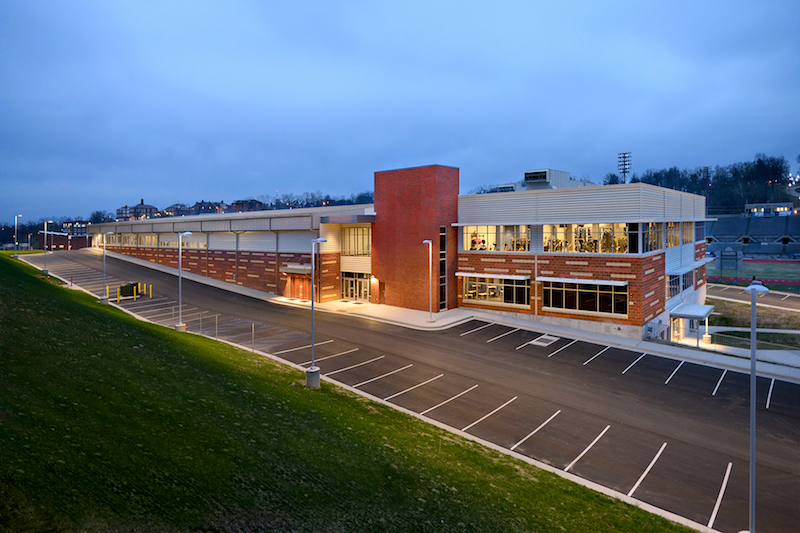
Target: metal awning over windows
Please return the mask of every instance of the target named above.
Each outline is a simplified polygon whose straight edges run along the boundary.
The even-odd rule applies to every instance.
[[[668,275],[675,276],[684,274],[692,271],[710,262],[714,261],[714,258],[704,258],[688,265],[680,267],[665,273]]]
[[[307,265],[298,263],[286,263],[279,268],[280,272],[284,274],[305,275],[311,275],[311,264]]]
[[[534,281],[541,282],[570,283],[592,285],[621,286],[627,286],[629,282],[620,280],[611,280],[589,279],[566,278],[554,277],[538,276]]]
[[[472,272],[456,272],[456,277],[471,277],[492,278],[499,279],[522,280],[529,280],[531,276],[519,275],[500,274],[494,273]]]

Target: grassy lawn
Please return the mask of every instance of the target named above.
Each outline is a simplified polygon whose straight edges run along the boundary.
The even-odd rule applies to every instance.
[[[715,314],[709,317],[709,325],[714,326],[737,327],[750,327],[751,311],[750,304],[731,302],[717,299],[709,298],[709,302],[715,306]],[[792,313],[769,308],[757,307],[757,327],[771,329],[793,329],[800,330],[800,313]],[[773,333],[758,333],[757,338],[758,342],[773,343],[781,346],[759,345],[759,349],[780,349],[784,346],[794,348],[800,347],[800,336],[791,334]],[[724,335],[715,336],[715,342],[741,347],[749,348],[750,332],[724,332]],[[746,338],[748,342],[742,342],[732,339],[727,343],[725,337]]]
[[[754,276],[758,279],[783,280],[800,281],[800,267],[795,263],[759,263],[748,261],[743,261],[743,269],[737,271],[731,270],[720,270],[715,268],[715,262],[708,263],[706,266],[706,273],[708,278],[724,277],[733,279],[738,278],[739,282],[735,283],[726,281],[725,284],[733,284],[743,286],[747,286]],[[800,293],[800,285],[785,285],[769,283],[769,289],[795,293]]]
[[[303,373],[231,346],[136,321],[113,308],[100,306],[89,296],[38,279],[38,273],[0,253],[0,531],[411,531],[552,532],[689,531],[665,520],[438,429],[420,421],[325,383],[319,391],[302,388]]]

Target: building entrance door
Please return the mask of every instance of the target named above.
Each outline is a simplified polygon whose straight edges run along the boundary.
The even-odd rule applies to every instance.
[[[370,301],[370,279],[369,274],[351,273],[342,273],[342,297],[345,299],[360,301]]]

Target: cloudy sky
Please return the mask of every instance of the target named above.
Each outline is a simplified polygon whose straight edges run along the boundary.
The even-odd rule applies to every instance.
[[[110,210],[142,200],[158,207],[201,200],[232,201],[248,197],[314,191],[339,196],[372,189],[374,171],[437,163],[461,168],[462,193],[479,186],[520,180],[526,170],[551,167],[600,182],[606,173],[616,171],[617,152],[631,151],[633,172],[669,167],[690,168],[752,160],[756,153],[787,157],[795,171],[800,147],[800,1],[784,1],[560,2],[320,1],[101,1],[23,2],[0,0],[0,221],[9,222],[17,212],[27,221],[47,217],[88,217],[93,210]]]

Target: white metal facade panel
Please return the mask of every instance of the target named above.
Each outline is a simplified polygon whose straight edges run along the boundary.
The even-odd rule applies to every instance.
[[[195,231],[200,232],[202,228],[201,227],[201,221],[182,221],[180,222],[174,222],[174,231],[176,232]]]
[[[459,224],[489,224],[494,225],[511,224],[577,223],[656,221],[676,221],[697,217],[685,215],[683,204],[685,200],[693,205],[697,201],[704,205],[705,200],[698,196],[644,184],[627,184],[615,186],[594,186],[563,189],[526,191],[459,196]],[[694,210],[700,210],[698,205]]]
[[[690,244],[685,244],[680,246],[682,256],[681,259],[681,266],[689,265],[695,262],[694,255],[695,257],[695,249],[694,242]]]
[[[132,226],[132,229],[133,233],[151,233],[152,231],[152,224],[140,224],[142,225],[138,225]]]
[[[530,246],[530,251],[536,253],[542,252],[543,248],[543,226],[530,226],[530,237],[531,241]]]
[[[231,231],[259,231],[270,230],[270,226],[271,218],[260,218],[257,219],[231,220]]]
[[[276,251],[276,235],[274,232],[260,231],[255,231],[253,232],[245,232],[239,234],[239,249],[249,251]]]
[[[215,232],[224,231],[226,232],[230,230],[230,220],[209,220],[207,221],[201,221],[202,231],[211,232]]]
[[[665,271],[669,272],[673,270],[676,270],[681,267],[682,263],[682,255],[681,250],[682,246],[676,246],[665,249],[664,253],[665,257]]]
[[[341,251],[341,225],[337,224],[320,224],[320,237],[327,239],[327,242],[321,243],[320,248],[321,253],[335,253]]]
[[[341,256],[341,272],[367,273],[371,273],[371,256]]]
[[[283,231],[279,233],[278,240],[279,252],[297,252],[310,254],[313,239],[317,238],[316,232],[306,231]]]
[[[271,218],[271,230],[311,230],[312,225],[312,220],[311,216],[305,216],[301,217],[289,217]]]
[[[211,250],[236,250],[236,236],[234,233],[224,232],[216,232],[208,234],[208,248]]]
[[[124,225],[120,225],[116,226],[114,229],[110,230],[116,233],[131,233],[132,228],[130,224],[126,224]]]

